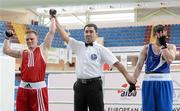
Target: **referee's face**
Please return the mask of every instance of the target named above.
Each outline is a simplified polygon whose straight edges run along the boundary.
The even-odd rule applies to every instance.
[[[84,31],[85,41],[87,43],[89,43],[94,42],[97,36],[97,32],[95,31],[94,27],[86,27]]]

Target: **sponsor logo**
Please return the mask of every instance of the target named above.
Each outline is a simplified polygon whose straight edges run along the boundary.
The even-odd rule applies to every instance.
[[[30,84],[29,83],[25,85],[25,88],[32,88]]]
[[[129,85],[126,83],[121,85],[121,89],[118,90],[117,93],[120,94],[121,97],[136,97],[137,93],[137,91],[128,92],[130,91],[128,91]],[[136,86],[136,88],[139,88],[139,86]]]

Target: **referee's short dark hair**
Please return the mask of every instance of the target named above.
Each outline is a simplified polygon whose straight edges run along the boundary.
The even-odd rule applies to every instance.
[[[86,27],[94,27],[95,31],[96,31],[96,33],[98,28],[96,27],[98,26],[92,23],[88,24],[87,23],[84,27],[84,31]]]

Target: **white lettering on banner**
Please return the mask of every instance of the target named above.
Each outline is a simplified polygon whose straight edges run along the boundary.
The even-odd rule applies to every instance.
[[[141,108],[137,108],[123,107],[108,107],[107,110],[105,109],[104,111],[142,111],[142,109]]]
[[[104,111],[142,111],[142,108],[138,107],[107,107],[107,109],[106,107]],[[180,111],[180,107],[175,107],[174,106],[173,111]]]

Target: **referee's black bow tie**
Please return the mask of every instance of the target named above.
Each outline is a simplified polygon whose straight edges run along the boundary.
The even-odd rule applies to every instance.
[[[86,48],[87,47],[89,46],[93,46],[93,45],[92,41],[91,43],[85,43]]]

